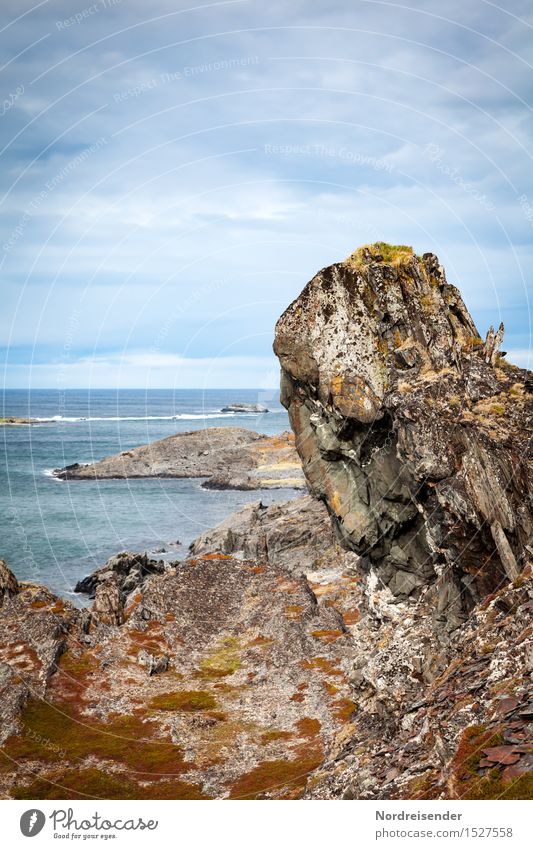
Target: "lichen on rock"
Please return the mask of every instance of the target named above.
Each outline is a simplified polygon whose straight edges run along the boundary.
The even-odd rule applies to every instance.
[[[504,331],[490,331],[484,345],[457,288],[449,284],[436,256],[428,252],[419,258],[409,247],[378,244],[360,248],[347,260],[320,271],[277,321],[274,349],[281,363],[281,399],[288,411],[310,491],[325,502],[341,541],[363,558],[363,567],[399,598],[429,590],[434,594],[435,614],[448,629],[456,628],[473,605],[505,580],[517,577],[526,560],[526,548],[533,532],[530,501],[531,473],[528,456],[531,404],[526,371],[508,367],[498,351]]]

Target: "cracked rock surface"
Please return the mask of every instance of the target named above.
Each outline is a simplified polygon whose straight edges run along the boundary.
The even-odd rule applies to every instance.
[[[277,321],[274,348],[282,366],[281,399],[287,409],[310,490],[325,503],[343,543],[362,557],[363,567],[398,598],[407,598],[430,586],[434,597],[434,613],[444,627],[453,630],[483,597],[507,580],[515,580],[526,561],[533,531],[531,504],[531,385],[528,372],[508,364],[499,352],[504,327],[495,334],[491,327],[484,345],[458,290],[447,282],[443,268],[432,253],[419,258],[409,248],[378,245],[362,248],[345,261],[320,271]]]

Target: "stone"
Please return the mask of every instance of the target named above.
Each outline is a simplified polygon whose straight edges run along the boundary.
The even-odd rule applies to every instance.
[[[86,594],[94,598],[99,585],[107,582],[116,578],[121,594],[128,594],[141,585],[149,575],[164,573],[166,566],[164,560],[153,560],[145,553],[122,552],[111,557],[104,566],[78,582],[75,587],[75,592]]]
[[[302,496],[292,500],[266,507],[260,501],[248,506],[224,519],[218,526],[201,534],[189,547],[190,557],[203,556],[214,552],[282,567],[295,574],[308,574],[327,564],[328,570],[341,565],[347,567],[351,558],[352,566],[358,559],[355,555],[351,556],[338,545],[325,504],[309,496]]]
[[[121,625],[124,620],[124,600],[120,590],[117,578],[114,577],[98,584],[96,588],[92,610],[91,612],[93,621],[106,625]]]
[[[285,433],[270,438],[245,428],[218,427],[174,435],[86,465],[74,464],[54,471],[55,476],[63,480],[125,479],[146,478],[205,478],[204,488],[245,490],[290,488],[295,489],[305,489],[306,485],[298,455],[295,449],[293,433]]]
[[[268,408],[263,405],[259,404],[253,404],[235,403],[224,406],[225,407],[221,408],[221,412],[250,413],[265,413],[269,412]]]
[[[446,629],[456,629],[476,603],[506,580],[516,580],[528,559],[525,547],[533,532],[533,519],[528,505],[531,491],[531,465],[527,446],[532,403],[526,389],[529,372],[504,364],[498,352],[503,336],[503,326],[484,345],[457,288],[449,284],[436,256],[428,253],[418,258],[409,247],[378,245],[358,249],[351,257],[319,272],[277,321],[274,348],[281,365],[281,399],[288,412],[310,492],[325,502],[343,545],[357,553],[378,578],[399,599],[430,590],[435,600],[435,614]]]
[[[3,603],[4,599],[9,598],[15,595],[19,592],[19,587],[18,582],[13,573],[9,569],[4,561],[0,559],[0,605]]]

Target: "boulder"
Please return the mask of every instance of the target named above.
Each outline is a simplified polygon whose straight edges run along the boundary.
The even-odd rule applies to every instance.
[[[5,562],[0,559],[0,607],[5,598],[9,598],[15,595],[19,592],[19,588],[18,581]]]
[[[525,548],[533,532],[531,509],[531,465],[528,459],[528,421],[532,408],[528,372],[508,364],[498,352],[504,329],[490,330],[484,344],[458,290],[447,282],[442,266],[432,253],[416,256],[410,247],[378,244],[359,249],[345,261],[320,271],[277,321],[274,348],[282,367],[281,400],[288,410],[304,472],[312,493],[324,500],[343,544],[361,556],[365,572],[400,599],[432,588],[436,615],[447,628],[455,628],[477,601],[520,573],[525,561]]]

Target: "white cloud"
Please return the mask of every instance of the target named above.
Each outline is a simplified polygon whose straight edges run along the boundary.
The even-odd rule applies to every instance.
[[[274,388],[279,383],[279,367],[275,357],[255,357],[188,358],[145,351],[121,355],[87,357],[61,363],[39,363],[13,366],[5,388],[29,387],[33,389],[44,388],[117,388],[121,389],[134,388],[152,389],[167,388],[260,388],[266,390]]]

